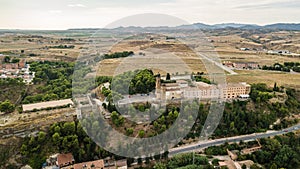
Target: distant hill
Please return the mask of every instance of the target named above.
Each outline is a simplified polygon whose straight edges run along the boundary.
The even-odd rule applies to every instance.
[[[296,23],[290,24],[282,23],[278,23],[276,24],[268,25],[264,26],[265,28],[272,29],[289,30],[300,30],[300,24],[294,24]]]
[[[193,23],[195,24],[177,26],[175,27],[169,27],[165,26],[159,27],[144,27],[146,28],[140,27],[131,26],[129,27],[120,27],[113,29],[115,30],[119,30],[136,31],[140,31],[145,29],[148,30],[167,29],[187,29],[185,30],[194,29],[203,29],[207,30],[214,29],[226,29],[230,28],[237,29],[245,29],[249,30],[254,29],[252,30],[259,29],[267,29],[286,30],[293,30],[300,31],[300,24],[298,23],[279,23],[262,26],[261,26],[254,24],[250,24],[230,23],[226,23],[211,25],[206,24],[202,23]],[[78,29],[68,29],[71,30],[99,30],[96,28],[80,28]]]
[[[224,28],[235,28],[250,27],[256,27],[259,25],[249,24],[245,24],[231,23],[223,23],[221,24],[217,24],[213,25],[213,27],[221,29]]]
[[[209,25],[201,23],[196,23],[194,24],[188,25],[184,25],[176,27],[176,28],[185,29],[224,29],[228,28],[245,29],[269,29],[288,30],[300,30],[300,24],[294,24],[296,23],[291,24],[285,23],[278,23],[269,25],[261,26],[254,24],[246,24],[230,23],[226,23],[211,25]]]
[[[201,23],[194,23],[196,24],[186,25],[178,26],[175,28],[182,29],[213,29],[213,26]]]

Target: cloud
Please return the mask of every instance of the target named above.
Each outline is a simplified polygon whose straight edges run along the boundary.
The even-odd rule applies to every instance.
[[[86,6],[82,4],[69,4],[68,7],[73,7],[86,8]]]
[[[285,1],[271,2],[267,3],[253,4],[244,5],[235,7],[237,9],[263,9],[286,8],[299,8],[300,6],[300,1],[296,0],[298,1],[293,0],[291,1]]]
[[[50,10],[49,12],[53,14],[59,14],[63,12],[60,10]]]

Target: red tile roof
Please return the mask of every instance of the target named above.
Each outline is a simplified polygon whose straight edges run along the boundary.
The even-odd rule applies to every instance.
[[[70,153],[66,154],[59,154],[57,157],[57,165],[61,167],[63,166],[67,166],[73,164],[75,162],[72,154]]]
[[[96,161],[85,162],[83,163],[75,164],[73,168],[76,169],[104,169],[104,161],[102,160],[98,160]]]

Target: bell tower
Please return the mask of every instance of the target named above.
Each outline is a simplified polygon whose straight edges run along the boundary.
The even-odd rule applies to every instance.
[[[161,75],[158,73],[156,76],[156,83],[155,94],[157,99],[161,99]]]

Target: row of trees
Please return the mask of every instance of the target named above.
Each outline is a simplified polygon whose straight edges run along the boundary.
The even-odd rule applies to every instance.
[[[209,84],[211,84],[211,81],[201,76],[194,76],[194,80],[197,82],[203,82]]]
[[[60,45],[56,46],[51,46],[48,48],[52,48],[63,49],[73,49],[76,47],[73,45]]]
[[[122,52],[118,52],[111,54],[106,54],[102,57],[105,59],[119,58],[126,57],[133,55],[134,55],[134,52],[132,51],[126,51]]]
[[[110,54],[105,54],[101,56],[96,56],[94,59],[95,62],[98,62],[104,59],[108,59],[119,58],[123,58],[128,57],[134,55],[134,52],[132,51],[125,51],[123,52],[118,52]]]
[[[276,63],[274,65],[270,66],[266,66],[265,64],[262,68],[264,70],[272,70],[279,71],[290,72],[290,70],[292,70],[296,72],[300,72],[300,63],[298,62],[285,62],[284,64]]]

